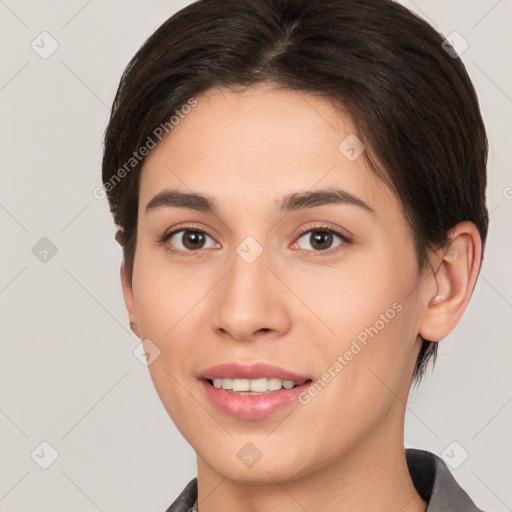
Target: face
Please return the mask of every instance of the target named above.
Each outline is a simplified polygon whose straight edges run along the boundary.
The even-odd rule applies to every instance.
[[[312,96],[261,85],[241,92],[213,89],[197,99],[197,104],[147,157],[141,177],[136,250],[132,284],[124,279],[123,290],[131,321],[135,322],[148,352],[157,356],[148,367],[162,404],[206,468],[242,481],[263,482],[274,478],[284,481],[307,475],[392,441],[404,445],[401,435],[406,397],[419,348],[418,327],[426,301],[412,238],[397,197],[369,171],[354,135],[352,123],[331,105]]]

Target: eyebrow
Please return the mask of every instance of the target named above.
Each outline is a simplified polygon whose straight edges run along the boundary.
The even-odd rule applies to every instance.
[[[286,195],[281,201],[278,206],[282,213],[306,209],[332,204],[343,204],[357,206],[371,213],[375,214],[375,210],[359,198],[341,189],[335,188],[330,188],[316,191],[297,192]],[[164,190],[152,198],[147,205],[145,209],[146,213],[162,208],[171,207],[188,208],[207,213],[211,213],[215,215],[219,215],[218,209],[214,198],[203,194],[190,192],[183,192],[175,190]]]

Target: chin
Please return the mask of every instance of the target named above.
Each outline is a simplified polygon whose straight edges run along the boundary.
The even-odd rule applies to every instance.
[[[220,449],[219,444],[214,442],[203,451],[195,449],[199,458],[218,474],[232,481],[250,484],[275,484],[276,480],[280,482],[292,481],[307,476],[311,471],[313,466],[319,462],[313,460],[309,463],[304,457],[304,451],[300,446],[294,447],[288,447],[283,444],[272,446],[268,443],[260,450],[256,447],[257,441],[253,442],[235,439],[229,440],[229,445]],[[217,448],[212,451],[212,445]]]

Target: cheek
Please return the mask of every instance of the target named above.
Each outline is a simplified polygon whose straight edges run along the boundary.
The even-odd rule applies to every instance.
[[[394,320],[400,305],[410,301],[412,296],[410,292],[418,283],[414,264],[407,257],[398,259],[392,254],[382,254],[378,258],[369,251],[355,252],[340,263],[314,266],[302,263],[298,265],[280,269],[280,273],[288,284],[292,282],[293,290],[309,310],[309,314],[297,322],[316,323],[321,334],[334,343],[353,338],[376,323],[379,331],[383,331],[383,322],[387,325]]]
[[[134,264],[133,291],[138,323],[140,324],[141,334],[148,338],[163,339],[172,339],[172,331],[182,320],[186,321],[186,315],[201,298],[204,293],[204,288],[208,285],[206,275],[204,271],[202,276],[192,269],[177,265],[171,265],[163,249],[153,249],[142,247]]]
[[[158,356],[149,366],[149,371],[156,390],[165,408],[178,427],[190,416],[198,413],[190,404],[190,395],[184,390],[189,388],[192,371],[189,366],[197,355],[196,343],[190,343],[190,340],[202,339],[199,330],[204,323],[198,321],[197,313],[207,290],[211,288],[215,282],[212,272],[204,269],[200,272],[192,269],[185,269],[181,266],[172,266],[162,253],[142,248],[138,255],[134,266],[133,281],[133,289],[138,328],[140,329],[141,338],[150,340],[158,352]]]
[[[376,394],[382,391],[391,401],[393,397],[389,390],[408,389],[408,382],[417,350],[416,337],[419,319],[419,310],[416,289],[419,283],[413,252],[398,255],[391,249],[379,257],[362,255],[346,265],[340,265],[335,269],[329,266],[319,270],[313,275],[300,271],[296,271],[297,295],[307,297],[307,306],[315,315],[308,314],[308,339],[316,341],[303,346],[310,354],[317,375],[325,375],[325,381],[333,374],[331,389],[325,396],[326,402],[342,400],[345,405],[354,404],[358,410],[374,406]],[[315,331],[321,335],[311,335]]]

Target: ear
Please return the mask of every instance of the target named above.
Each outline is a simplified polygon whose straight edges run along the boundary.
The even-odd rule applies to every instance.
[[[127,272],[123,261],[120,268],[120,275],[123,295],[126,307],[129,317],[130,326],[133,332],[140,337],[137,331],[137,325],[134,299],[131,279]],[[116,241],[124,248],[125,244],[124,233],[124,229],[120,226],[115,235]]]
[[[123,295],[125,304],[128,314],[129,318],[130,326],[133,332],[140,338],[137,328],[137,320],[135,306],[132,283],[130,278],[127,273],[124,262],[124,260],[120,267],[120,274],[122,290]]]
[[[465,221],[458,224],[451,232],[448,246],[441,249],[435,254],[436,268],[433,277],[435,281],[435,292],[427,298],[428,303],[421,318],[419,334],[423,339],[431,341],[438,341],[447,336],[455,327],[461,319],[470,299],[480,269],[482,245],[478,230],[473,223]]]

